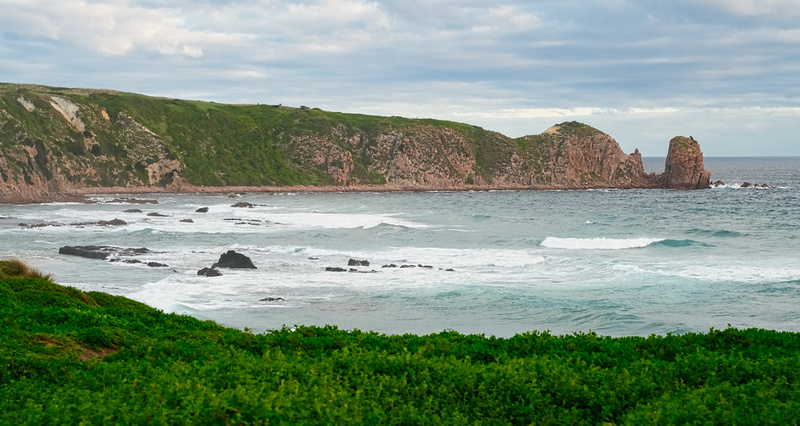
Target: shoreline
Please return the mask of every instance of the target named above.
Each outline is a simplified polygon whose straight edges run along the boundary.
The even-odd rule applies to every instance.
[[[335,193],[358,192],[415,192],[522,191],[572,190],[611,189],[659,189],[647,187],[624,187],[608,185],[573,185],[569,186],[551,185],[472,185],[444,186],[433,185],[429,186],[358,185],[350,186],[327,185],[257,186],[222,186],[218,187],[204,186],[197,186],[184,183],[170,187],[148,186],[112,187],[90,187],[72,188],[64,191],[33,194],[5,194],[0,197],[0,204],[31,204],[55,202],[87,202],[88,197],[97,195],[150,194],[215,194],[236,193],[240,194],[249,193]]]

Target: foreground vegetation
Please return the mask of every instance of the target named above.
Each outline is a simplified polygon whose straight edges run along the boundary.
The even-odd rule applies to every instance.
[[[340,330],[333,326],[284,328],[261,335],[222,327],[212,322],[162,312],[126,298],[60,286],[30,268],[22,268],[0,261],[0,419],[2,424],[137,423],[432,423],[597,424],[604,423],[665,424],[682,423],[797,424],[800,420],[800,334],[731,327],[699,334],[614,338],[582,333],[560,337],[534,332],[503,339],[447,332],[425,336],[388,336],[368,332]]]

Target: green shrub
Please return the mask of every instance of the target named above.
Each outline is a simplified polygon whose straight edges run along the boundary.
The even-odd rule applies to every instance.
[[[445,332],[423,336],[340,330],[336,326],[284,328],[257,335],[184,316],[164,313],[128,299],[97,292],[87,294],[39,279],[0,278],[0,417],[0,424],[115,423],[229,424],[237,423],[380,423],[603,424],[683,424],[688,423],[795,424],[800,405],[800,334],[756,329],[728,329],[681,335],[612,338],[584,332],[560,337],[538,332],[523,333],[507,339]]]

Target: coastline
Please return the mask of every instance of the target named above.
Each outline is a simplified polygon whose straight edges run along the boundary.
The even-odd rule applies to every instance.
[[[185,183],[166,187],[152,186],[81,187],[62,191],[35,194],[29,193],[3,194],[0,198],[0,204],[30,204],[54,202],[86,202],[89,196],[112,194],[177,194],[274,193],[333,193],[356,192],[424,192],[461,191],[533,191],[566,190],[617,189],[654,189],[647,187],[624,187],[609,185],[586,184],[582,185],[471,185],[446,186],[437,185],[425,186],[415,185],[411,186],[385,185],[349,185],[345,186],[335,185],[251,186],[197,186]]]

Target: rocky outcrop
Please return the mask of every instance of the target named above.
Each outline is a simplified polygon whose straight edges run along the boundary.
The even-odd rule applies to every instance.
[[[704,165],[703,154],[697,142],[691,137],[688,138],[679,136],[672,139],[670,142],[668,154],[665,165],[665,170],[661,177],[663,187],[671,189],[677,189],[688,190],[709,188],[711,184],[711,172],[704,169]]]

